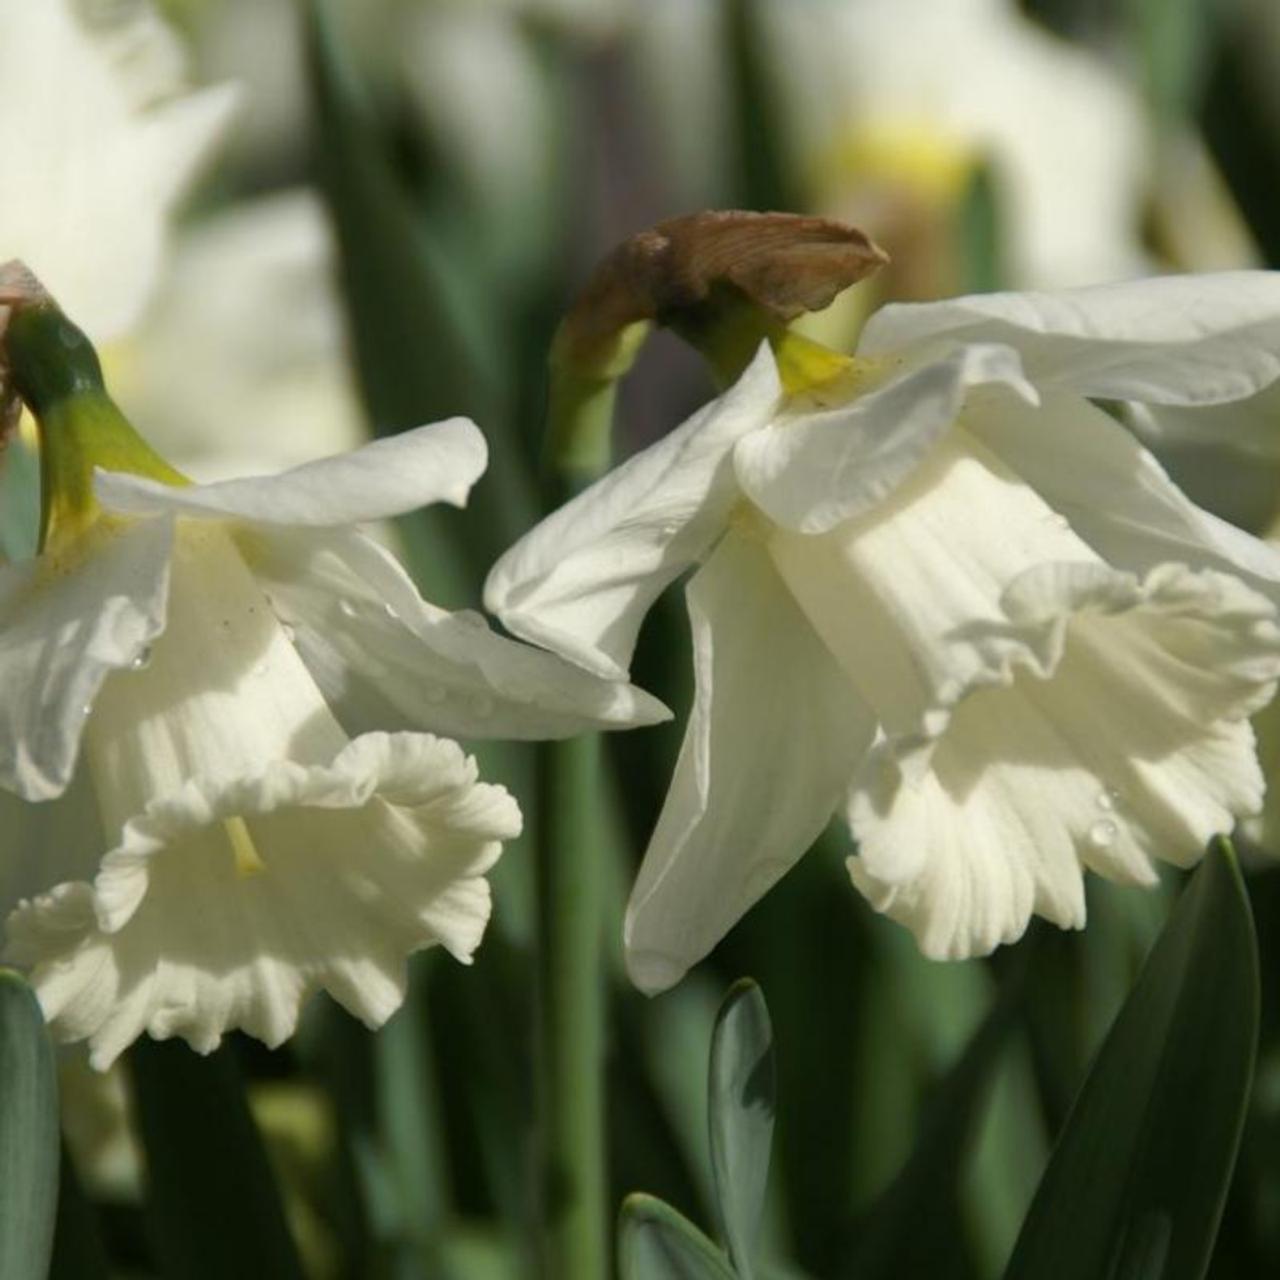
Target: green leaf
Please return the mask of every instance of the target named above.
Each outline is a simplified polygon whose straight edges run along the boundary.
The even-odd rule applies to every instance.
[[[962,1174],[977,1126],[1023,985],[1018,972],[1005,982],[994,1005],[936,1091],[926,1111],[915,1148],[896,1179],[872,1206],[862,1225],[850,1274],[861,1280],[888,1280],[900,1276],[929,1275],[937,1280],[971,1274],[960,1202]],[[929,1222],[929,1230],[921,1231],[921,1221]]]
[[[1003,240],[1000,213],[1000,192],[996,173],[990,160],[984,160],[972,169],[957,212],[957,227],[962,293],[992,292],[1001,288],[1005,275],[1002,253]]]
[[[148,1203],[156,1247],[166,1280],[220,1280],[231,1275],[240,1280],[303,1280],[303,1271],[287,1226],[278,1189],[257,1129],[248,1107],[239,1070],[229,1046],[201,1058],[181,1042],[141,1039],[130,1054],[136,1112],[147,1160]]]
[[[736,1273],[721,1250],[671,1206],[651,1196],[633,1194],[623,1203],[619,1226],[618,1256],[621,1280],[734,1280]]]
[[[0,970],[0,1280],[45,1280],[51,1254],[57,1201],[59,1154],[57,1087],[52,1050],[39,1005],[27,983],[12,970]]]
[[[722,1003],[712,1033],[709,1075],[709,1129],[712,1170],[721,1226],[730,1256],[739,1274],[746,1280],[752,1275],[751,1260],[763,1210],[776,1106],[776,1081],[772,1028],[766,1003],[758,984],[745,978],[732,987]]]
[[[337,37],[330,2],[311,0],[306,4],[308,69],[320,137],[316,158],[318,182],[336,232],[342,284],[360,386],[376,435],[386,435],[461,413],[479,422],[490,444],[489,466],[462,513],[432,507],[404,526],[410,539],[415,575],[432,600],[450,608],[470,603],[476,586],[496,557],[540,515],[529,459],[529,442],[517,438],[508,421],[505,366],[495,334],[477,310],[487,303],[486,290],[415,205],[357,75]]]
[[[1246,892],[1229,844],[1216,841],[1180,898],[1105,1042],[1068,1116],[1017,1243],[1005,1280],[1198,1280],[1206,1273],[1238,1148],[1252,1076],[1259,1017],[1258,951]]]

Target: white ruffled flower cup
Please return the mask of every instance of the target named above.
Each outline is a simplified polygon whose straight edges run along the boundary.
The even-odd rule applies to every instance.
[[[764,348],[729,392],[540,524],[494,566],[485,599],[509,628],[603,676],[624,679],[642,617],[661,590],[688,568],[697,694],[674,778],[631,898],[625,926],[629,971],[650,992],[673,985],[801,855],[837,811],[845,815],[857,844],[851,878],[874,906],[909,926],[931,957],[977,955],[1020,936],[1034,913],[1067,928],[1084,925],[1083,868],[1129,885],[1155,882],[1155,862],[1194,863],[1209,838],[1260,807],[1264,787],[1247,718],[1271,698],[1280,669],[1280,554],[1192,505],[1142,447],[1094,399],[1173,405],[1226,404],[1249,396],[1280,378],[1280,275],[1239,273],[1163,279],[1055,294],[1002,294],[885,308],[872,318],[845,373],[805,396],[785,397],[773,356]]]
[[[7,338],[16,380],[41,422],[47,488],[43,550],[33,561],[0,567],[0,896],[8,902],[5,960],[24,967],[58,1038],[88,1041],[93,1064],[104,1069],[138,1035],[181,1036],[205,1052],[236,1027],[276,1046],[293,1032],[303,998],[321,986],[370,1026],[382,1024],[403,999],[406,955],[437,943],[465,962],[480,941],[491,905],[485,873],[521,826],[518,805],[502,788],[477,781],[476,766],[446,734],[535,738],[655,721],[667,713],[652,697],[495,634],[478,614],[450,614],[425,603],[393,556],[352,526],[442,500],[460,506],[488,460],[483,437],[469,420],[453,419],[269,477],[191,486],[145,446],[103,393],[93,351],[55,309],[15,315]],[[433,732],[384,732],[407,724]]]

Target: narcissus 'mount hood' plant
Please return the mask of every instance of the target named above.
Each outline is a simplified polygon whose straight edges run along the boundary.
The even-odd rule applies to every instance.
[[[856,356],[805,378],[765,345],[723,396],[545,520],[500,560],[487,583],[487,603],[512,631],[555,650],[602,677],[624,679],[643,616],[661,591],[687,569],[697,692],[676,772],[630,902],[625,932],[631,976],[648,991],[672,985],[805,851],[835,812],[845,816],[857,845],[848,869],[869,901],[912,929],[929,956],[963,958],[1020,937],[1033,913],[1070,928],[1085,923],[1084,868],[1128,884],[1152,884],[1157,860],[1194,863],[1210,837],[1261,806],[1263,787],[1248,717],[1271,698],[1280,669],[1280,555],[1194,506],[1098,400],[1186,406],[1235,403],[1280,379],[1280,275],[1241,273],[1151,280],[1056,294],[999,294],[882,309],[865,328]]]
[[[148,448],[105,395],[93,348],[20,271],[4,277],[11,309],[3,344],[13,384],[40,421],[44,486],[42,550],[34,560],[0,567],[0,883],[9,904],[6,959],[24,966],[59,1037],[90,1042],[94,1064],[106,1065],[139,1034],[180,1035],[206,1051],[235,1026],[275,1045],[292,1033],[304,995],[323,986],[366,1023],[380,1025],[402,1000],[407,953],[438,943],[465,961],[479,942],[490,910],[485,872],[521,826],[517,803],[501,788],[478,782],[475,765],[453,741],[424,732],[361,732],[410,725],[446,735],[537,737],[650,721],[666,713],[652,698],[492,633],[479,615],[451,615],[424,602],[395,558],[352,526],[440,500],[460,505],[487,462],[483,436],[465,419],[449,420],[272,477],[193,486]]]

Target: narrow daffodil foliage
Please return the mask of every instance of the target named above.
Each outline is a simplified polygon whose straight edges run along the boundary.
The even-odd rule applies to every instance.
[[[478,614],[449,614],[426,603],[391,554],[352,526],[439,501],[461,505],[488,460],[483,436],[470,421],[455,418],[266,478],[191,485],[148,448],[103,393],[93,351],[55,309],[36,307],[13,317],[6,340],[15,381],[40,421],[45,488],[42,551],[31,561],[0,567],[0,894],[8,913],[4,959],[24,968],[58,1037],[89,1042],[93,1064],[105,1068],[137,1035],[180,1036],[207,1052],[228,1028],[242,1028],[273,1046],[292,1034],[305,995],[322,986],[368,1025],[380,1025],[403,999],[406,955],[437,943],[465,962],[479,943],[490,911],[486,872],[522,824],[516,801],[502,788],[484,783],[452,735],[531,738],[651,721],[666,713],[652,698],[492,632]]]
[[[969,957],[1020,937],[1034,913],[1071,929],[1085,924],[1084,869],[1136,886],[1155,882],[1157,859],[1193,864],[1210,836],[1259,809],[1264,791],[1248,717],[1271,699],[1280,670],[1280,554],[1195,507],[1099,400],[1188,407],[1242,403],[1280,379],[1280,275],[1243,273],[1151,280],[1055,294],[998,294],[882,309],[865,328],[857,356],[826,383],[789,394],[767,347],[723,396],[539,525],[494,566],[486,600],[511,630],[609,678],[624,679],[639,628],[654,598],[687,568],[697,692],[676,772],[629,905],[625,936],[632,978],[651,992],[673,984],[801,855],[836,812],[845,816],[857,845],[848,865],[854,883],[875,907],[907,925],[930,957]]]

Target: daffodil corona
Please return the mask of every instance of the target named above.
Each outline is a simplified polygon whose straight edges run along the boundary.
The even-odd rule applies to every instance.
[[[34,560],[0,569],[0,885],[7,891],[6,958],[25,967],[57,1035],[90,1043],[93,1063],[105,1067],[138,1035],[181,1036],[206,1051],[234,1026],[276,1045],[293,1031],[303,997],[322,986],[371,1026],[381,1024],[401,1002],[406,955],[437,943],[465,962],[479,942],[490,910],[485,873],[520,826],[519,808],[503,788],[478,782],[475,765],[455,742],[402,726],[460,735],[539,737],[652,720],[666,714],[651,698],[492,633],[478,615],[450,615],[424,602],[394,558],[351,526],[441,500],[460,506],[487,462],[483,436],[463,418],[437,424],[272,477],[192,486],[147,447],[104,394],[94,350],[51,304],[26,302],[12,313],[4,344],[14,382],[42,426],[43,550]]]
[[[1271,699],[1280,670],[1280,555],[1195,507],[1097,400],[1226,406],[1280,379],[1280,276],[1244,273],[1156,280],[1055,294],[1004,294],[882,309],[865,328],[858,355],[828,382],[791,395],[767,346],[725,395],[539,525],[494,567],[486,600],[509,628],[608,678],[624,679],[641,619],[660,591],[691,565],[701,565],[687,587],[698,691],[671,787],[632,896],[625,927],[629,966],[637,985],[654,991],[673,984],[801,855],[836,811],[845,814],[856,842],[851,878],[873,904],[910,927],[929,956],[967,957],[1020,937],[1033,913],[1070,928],[1084,925],[1083,868],[1131,885],[1153,883],[1156,862],[1194,863],[1209,837],[1259,808],[1264,790],[1247,717]]]

